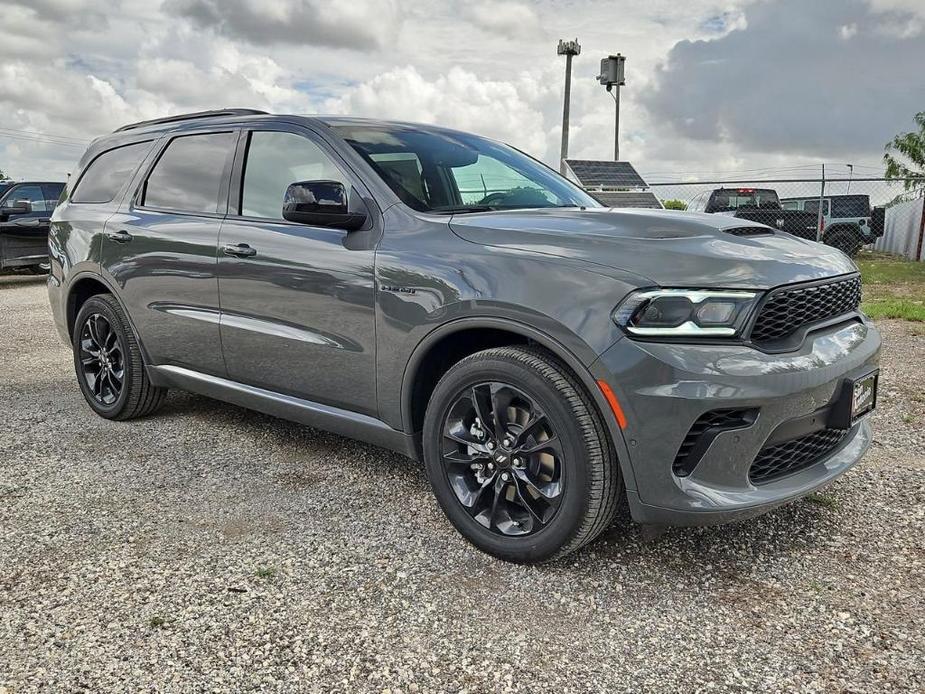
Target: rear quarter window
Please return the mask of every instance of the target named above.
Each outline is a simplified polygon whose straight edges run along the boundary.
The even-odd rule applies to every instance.
[[[866,217],[870,216],[870,211],[869,198],[866,196],[846,196],[832,199],[832,217],[839,218],[849,218]]]
[[[120,147],[104,152],[96,157],[85,170],[78,182],[71,196],[71,201],[77,203],[106,203],[112,201],[128,178],[130,178],[151,146],[151,142],[147,141]]]

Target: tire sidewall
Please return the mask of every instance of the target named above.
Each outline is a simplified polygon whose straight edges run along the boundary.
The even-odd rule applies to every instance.
[[[134,378],[133,365],[134,361],[129,353],[130,346],[126,336],[126,328],[122,318],[107,301],[94,296],[87,300],[81,308],[75,320],[72,341],[72,347],[75,371],[82,394],[89,405],[97,414],[109,418],[117,416],[125,407]],[[113,404],[108,406],[98,402],[83,377],[83,367],[80,361],[80,337],[87,318],[96,313],[103,315],[117,333],[117,338],[122,349],[124,373],[123,385],[119,396]]]
[[[438,384],[432,395],[425,419],[423,447],[427,474],[438,502],[450,521],[463,536],[482,550],[510,561],[521,562],[537,562],[551,557],[577,533],[587,512],[590,454],[582,431],[564,397],[541,375],[519,363],[497,358],[492,358],[458,365],[450,370]],[[523,537],[503,536],[489,530],[474,520],[458,500],[449,483],[441,453],[443,425],[449,410],[456,398],[472,386],[489,381],[505,383],[523,391],[536,401],[549,418],[553,428],[563,445],[563,497],[557,513],[547,526],[535,533]]]

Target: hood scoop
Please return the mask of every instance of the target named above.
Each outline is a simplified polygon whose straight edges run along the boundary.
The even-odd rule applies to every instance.
[[[722,232],[737,236],[747,236],[751,237],[756,236],[771,236],[775,234],[774,230],[768,227],[754,226],[748,226],[746,227],[737,227],[721,229]]]

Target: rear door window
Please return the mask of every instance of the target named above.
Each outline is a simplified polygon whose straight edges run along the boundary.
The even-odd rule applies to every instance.
[[[181,136],[172,140],[165,149],[149,175],[142,194],[142,206],[194,213],[217,214],[224,206],[224,190],[223,183],[227,178],[237,135],[233,132]]]

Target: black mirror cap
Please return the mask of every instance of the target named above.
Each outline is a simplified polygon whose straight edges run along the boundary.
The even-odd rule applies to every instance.
[[[296,182],[289,185],[285,195],[282,214],[285,220],[314,226],[320,226],[343,229],[350,231],[359,229],[366,223],[366,214],[349,211],[347,190],[341,182],[329,180],[317,180]]]

